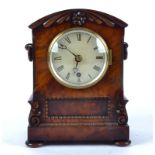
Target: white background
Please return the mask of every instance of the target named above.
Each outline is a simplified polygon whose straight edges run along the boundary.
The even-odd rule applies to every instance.
[[[59,154],[68,155],[72,154],[76,155],[83,154],[96,155],[100,154],[111,155],[134,155],[139,153],[140,155],[153,154],[153,110],[155,87],[155,47],[155,15],[154,0],[83,0],[6,0],[1,0],[0,3],[0,106],[0,116],[1,120],[0,125],[0,154],[3,154],[7,155],[12,154],[16,155],[20,154],[25,155],[48,155],[46,154],[55,155]],[[24,48],[24,45],[31,42],[31,31],[27,26],[39,18],[40,18],[53,12],[71,8],[84,8],[93,9],[105,12],[115,16],[123,20],[129,24],[126,30],[125,40],[129,45],[128,51],[129,55],[128,60],[124,62],[125,71],[124,72],[124,82],[125,94],[129,100],[127,107],[129,118],[129,123],[131,132],[130,137],[132,144],[128,147],[120,147],[104,145],[95,145],[53,146],[48,146],[36,149],[28,148],[24,145],[27,135],[28,116],[30,107],[27,101],[32,91],[32,63],[27,60],[27,52]]]

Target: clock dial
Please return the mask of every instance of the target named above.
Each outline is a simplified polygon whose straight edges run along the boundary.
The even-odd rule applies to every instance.
[[[96,33],[88,29],[82,28],[72,28],[74,29],[69,29],[57,35],[51,43],[49,47],[48,63],[49,65],[50,70],[55,79],[60,83],[68,87],[80,89],[81,88],[86,88],[95,84],[100,80],[102,79],[106,72],[109,64],[109,53],[108,48],[104,40]]]

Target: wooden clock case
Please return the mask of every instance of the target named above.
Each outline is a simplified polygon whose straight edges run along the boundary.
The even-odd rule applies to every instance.
[[[124,146],[130,144],[129,135],[129,127],[127,124],[128,118],[126,108],[127,99],[124,98],[123,85],[123,60],[127,58],[127,43],[124,43],[124,30],[127,24],[121,20],[108,14],[92,10],[82,9],[72,9],[54,13],[52,14],[40,19],[29,26],[32,30],[33,39],[33,43],[28,44],[25,46],[28,51],[29,60],[33,62],[33,94],[29,101],[31,108],[29,116],[28,137],[26,144],[31,147],[37,147],[45,144],[88,143],[94,144],[97,143],[104,143],[120,145]],[[112,50],[112,64],[110,65],[106,74],[100,82],[93,86],[85,89],[78,90],[65,87],[58,83],[52,76],[48,67],[48,47],[54,37],[59,33],[67,29],[75,27],[82,27],[90,29],[98,33],[106,41],[108,48]]]

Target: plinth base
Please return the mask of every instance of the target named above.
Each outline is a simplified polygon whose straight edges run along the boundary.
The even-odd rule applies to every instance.
[[[119,146],[126,146],[130,144],[131,142],[129,139],[129,128],[126,124],[126,126],[119,126],[115,125],[117,126],[71,126],[67,126],[61,127],[63,126],[52,126],[32,127],[28,127],[28,140],[26,141],[26,145],[30,147],[39,147],[44,145],[55,144],[113,144]]]

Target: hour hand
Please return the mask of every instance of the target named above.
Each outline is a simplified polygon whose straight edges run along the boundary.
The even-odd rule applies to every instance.
[[[74,67],[73,70],[74,74],[78,72],[78,68],[76,67]]]

